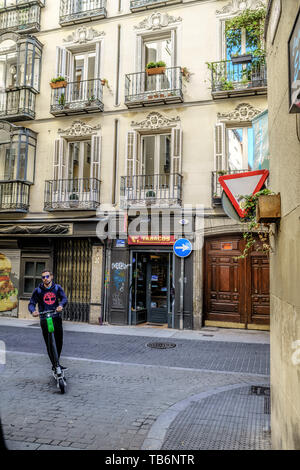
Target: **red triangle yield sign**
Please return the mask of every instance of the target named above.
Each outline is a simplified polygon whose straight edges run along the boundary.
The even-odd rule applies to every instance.
[[[245,217],[245,212],[242,208],[241,205],[244,199],[243,196],[248,195],[253,195],[259,191],[262,187],[269,174],[269,170],[258,170],[256,171],[251,171],[242,173],[232,174],[223,175],[219,177],[219,182],[229,198],[234,207],[238,213],[241,218]]]

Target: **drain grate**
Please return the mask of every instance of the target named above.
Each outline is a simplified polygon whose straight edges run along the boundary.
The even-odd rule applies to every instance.
[[[175,343],[165,342],[151,342],[153,343],[148,343],[147,346],[148,347],[156,349],[169,349],[177,347]]]

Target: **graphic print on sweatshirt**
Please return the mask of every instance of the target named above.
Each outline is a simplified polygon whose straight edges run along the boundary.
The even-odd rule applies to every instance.
[[[43,301],[48,305],[53,305],[56,301],[56,294],[53,292],[48,292],[44,294]]]

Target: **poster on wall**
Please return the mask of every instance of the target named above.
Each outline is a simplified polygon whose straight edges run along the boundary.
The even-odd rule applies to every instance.
[[[252,120],[254,145],[253,146],[253,165],[252,170],[258,170],[269,169],[269,161],[270,157],[269,150],[268,125],[268,111],[266,110],[261,113]]]
[[[11,249],[0,249],[0,315],[9,315],[14,317],[18,317],[18,298],[19,290],[20,256],[20,251]]]
[[[290,106],[289,113],[300,113],[300,8],[299,10],[288,41],[289,69],[289,96]]]

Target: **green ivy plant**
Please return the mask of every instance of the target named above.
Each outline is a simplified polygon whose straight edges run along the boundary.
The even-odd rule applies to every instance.
[[[266,55],[263,45],[264,24],[266,16],[266,9],[262,2],[261,7],[255,10],[245,9],[242,14],[239,15],[226,22],[225,29],[225,33],[227,42],[227,46],[231,49],[233,49],[240,46],[240,36],[242,27],[246,30],[247,38],[247,46],[253,51],[252,55],[257,57]]]
[[[242,209],[246,212],[246,216],[243,218],[241,218],[241,222],[247,224],[247,231],[243,233],[243,237],[246,242],[245,248],[242,254],[236,259],[242,259],[246,258],[250,251],[253,246],[259,251],[261,251],[265,254],[269,254],[271,251],[271,247],[269,243],[269,239],[268,234],[263,229],[263,224],[258,223],[256,219],[256,209],[258,198],[262,195],[270,195],[274,193],[268,189],[264,189],[252,195],[240,196],[244,199],[241,205]],[[254,234],[258,234],[259,239],[262,244],[258,244]]]

